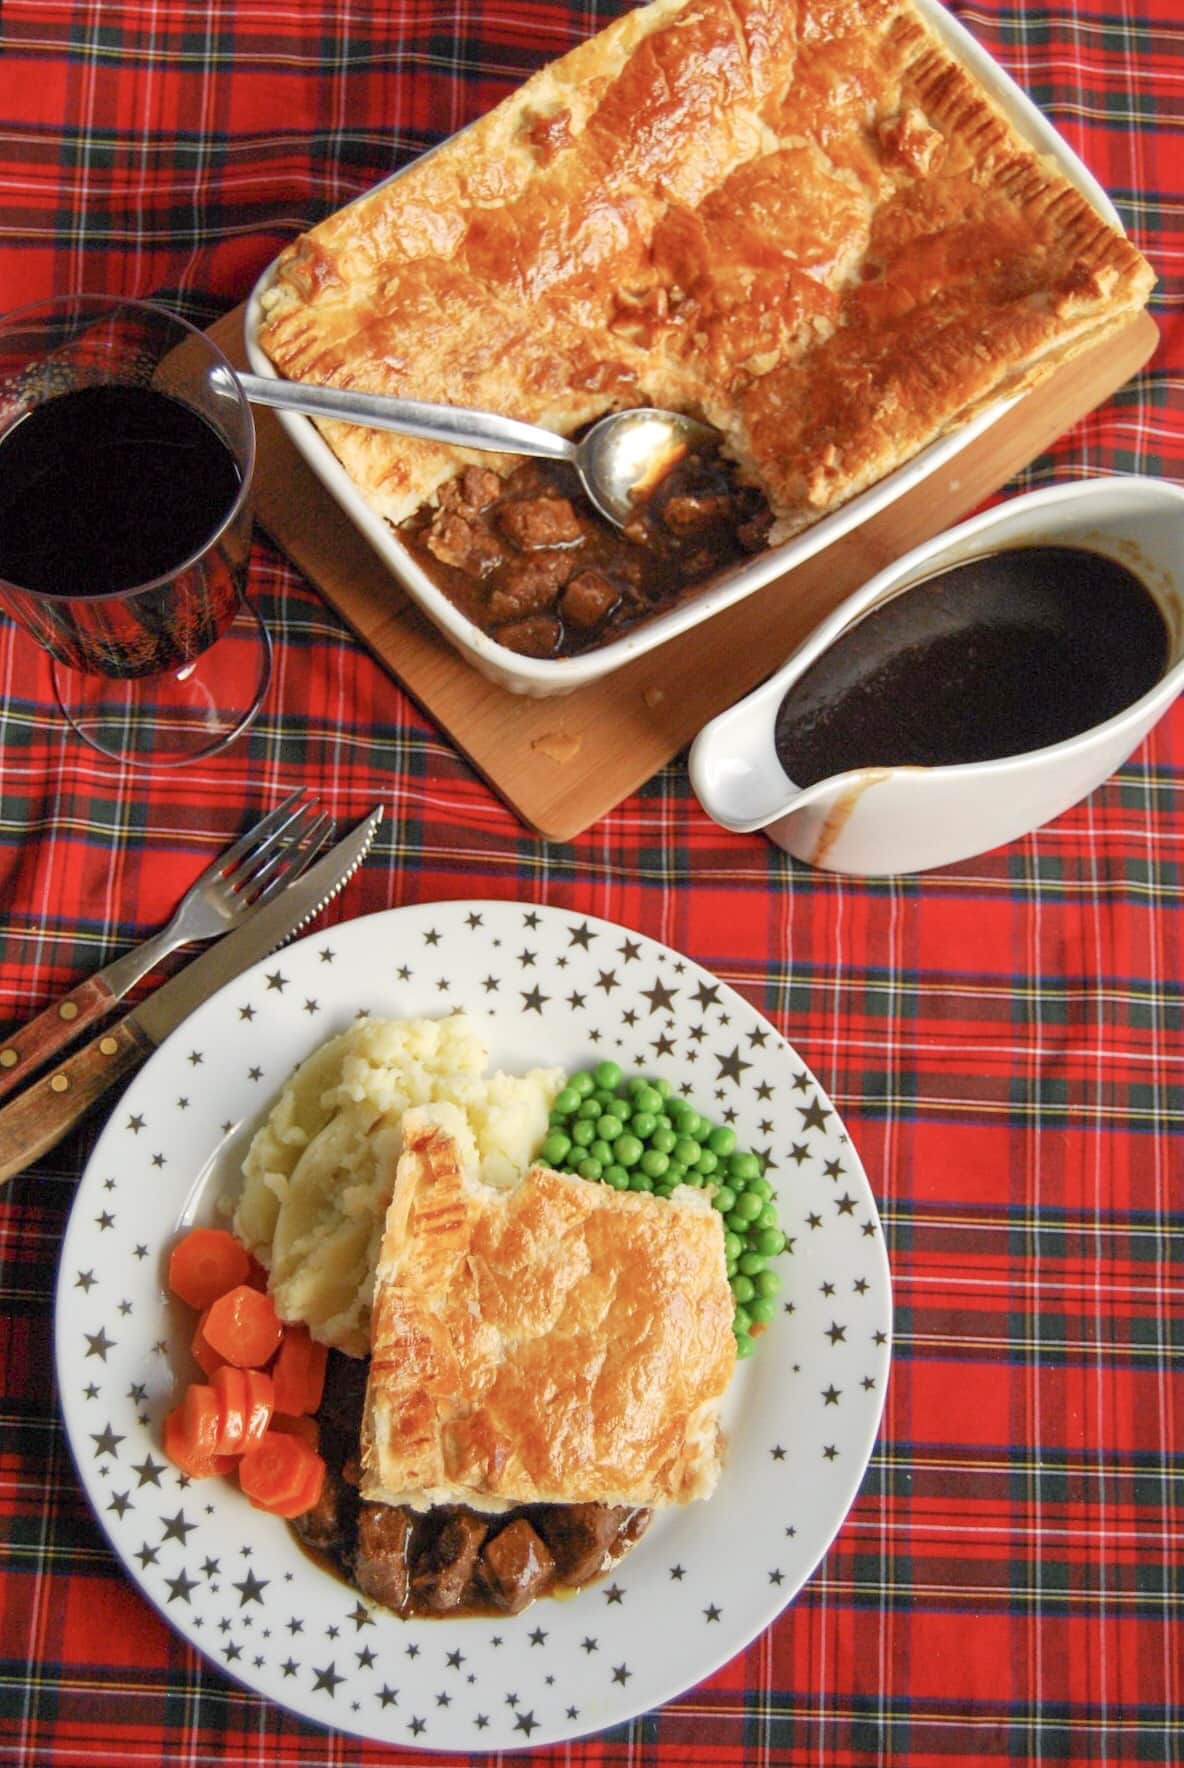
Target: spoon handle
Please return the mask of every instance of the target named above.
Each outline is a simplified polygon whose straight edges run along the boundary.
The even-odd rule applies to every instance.
[[[486,411],[275,379],[239,371],[238,379],[248,400],[256,404],[393,431],[425,439],[550,459],[575,459],[576,444],[550,430]]]

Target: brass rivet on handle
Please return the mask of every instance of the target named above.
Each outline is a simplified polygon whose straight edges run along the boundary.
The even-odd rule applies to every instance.
[[[60,1094],[68,1090],[70,1083],[68,1077],[60,1073],[54,1075],[49,1082],[50,1088],[56,1093]]]
[[[9,1069],[16,1065],[19,1060],[19,1053],[14,1049],[10,1047],[0,1051],[0,1066]]]
[[[109,1056],[115,1053],[119,1047],[117,1041],[112,1035],[106,1035],[99,1041],[99,1050],[104,1055]]]
[[[58,1010],[60,1018],[65,1021],[71,1021],[78,1016],[79,1010],[77,1003],[70,1001],[65,1001],[60,1004]]]

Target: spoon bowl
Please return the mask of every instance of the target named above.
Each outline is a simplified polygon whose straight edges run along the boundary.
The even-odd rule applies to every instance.
[[[718,444],[719,432],[685,414],[653,408],[631,408],[609,414],[595,422],[578,442],[542,427],[486,411],[276,379],[240,371],[237,378],[250,403],[391,431],[433,441],[568,462],[574,468],[593,506],[612,524],[621,528],[662,478],[682,457]]]

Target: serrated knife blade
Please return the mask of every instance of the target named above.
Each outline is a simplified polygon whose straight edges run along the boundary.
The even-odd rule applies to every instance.
[[[342,889],[366,857],[384,813],[379,805],[298,879],[154,991],[145,1000],[0,1109],[0,1184],[23,1171],[36,1159],[53,1147],[124,1074],[144,1060],[185,1018],[231,980],[295,936]]]

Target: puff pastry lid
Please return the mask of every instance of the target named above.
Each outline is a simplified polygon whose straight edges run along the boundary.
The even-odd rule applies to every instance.
[[[1019,136],[1003,113],[907,0],[651,0],[543,69],[489,113],[392,180],[319,224],[280,257],[259,337],[279,371],[296,378],[491,408],[570,432],[615,406],[653,404],[695,411],[717,425],[746,477],[762,487],[775,513],[774,541],[804,528],[987,404],[1019,392],[1143,305],[1155,278],[1136,248]],[[323,432],[370,505],[393,523],[407,518],[469,457],[506,471],[514,461],[333,423]]]
[[[487,1187],[464,1171],[454,1139],[425,1110],[404,1117],[404,1144],[377,1270],[370,1365],[362,1429],[362,1494],[370,1500],[423,1507],[454,1501],[493,1511],[520,1502],[667,1505],[709,1496],[716,1482],[721,1458],[720,1401],[735,1366],[732,1308],[720,1218],[701,1194],[686,1189],[668,1200],[613,1189],[535,1166],[509,1191]]]

